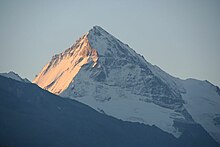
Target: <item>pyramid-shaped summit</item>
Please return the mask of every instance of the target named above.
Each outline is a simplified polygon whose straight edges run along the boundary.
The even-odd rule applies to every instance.
[[[216,87],[209,83],[196,80],[182,80],[171,76],[156,66],[151,65],[141,56],[128,46],[110,34],[99,26],[94,26],[91,30],[76,41],[74,45],[58,55],[53,56],[50,62],[44,66],[42,70],[34,80],[33,82],[37,84],[41,87],[55,94],[75,99],[90,106],[96,110],[123,120],[142,123],[151,125],[155,125],[165,131],[173,134],[174,136],[179,137],[184,131],[184,126],[201,124],[210,134],[214,138],[220,142],[220,128],[217,122],[213,122],[219,119],[218,114],[220,114],[220,96],[216,91]],[[198,103],[202,104],[203,110],[198,109]],[[209,99],[216,103],[206,102]],[[195,91],[204,91],[200,93]],[[198,85],[204,85],[199,87]]]
[[[113,36],[99,26],[95,26],[88,32],[87,36],[90,44],[92,48],[96,49],[98,52],[100,56],[104,56],[106,53],[109,57],[110,53],[112,55],[121,55],[122,53],[126,54],[125,53],[129,54],[129,52],[134,55],[136,54],[135,51],[128,47],[128,45],[123,44],[123,43]]]
[[[168,87],[158,78],[153,74],[149,67],[148,63],[138,54],[127,45],[123,43],[107,32],[99,26],[94,26],[91,30],[80,38],[74,45],[63,52],[57,55],[53,56],[51,60],[43,69],[34,80],[33,82],[37,84],[44,89],[56,94],[60,94],[73,82],[75,77],[79,72],[84,65],[90,65],[90,75],[88,78],[101,82],[114,84],[123,88],[127,88],[134,93],[143,95],[150,95],[154,96],[154,92],[157,97],[158,97],[156,90],[152,90],[146,89],[146,85],[152,87],[152,81],[148,79],[154,79],[153,81],[160,84],[153,86],[160,92],[164,91],[167,95],[163,94],[163,97],[167,97],[171,100],[173,98],[180,98],[178,91],[172,90]],[[127,75],[123,75],[129,73],[128,79],[124,79]],[[141,79],[136,77],[138,74],[141,75]],[[132,72],[136,67],[137,73]],[[73,93],[79,93],[76,95],[83,95],[76,91]],[[116,74],[122,77],[116,77],[115,74]],[[134,85],[136,89],[132,88]],[[137,83],[136,87],[134,84]],[[145,76],[144,80],[142,78]],[[121,82],[118,78],[122,80]],[[127,73],[123,72],[127,71]]]
[[[44,66],[42,70],[33,81],[33,82],[37,84],[44,89],[56,94],[60,94],[65,90],[76,75],[78,73],[82,66],[88,63],[93,63],[93,68],[97,63],[99,58],[107,57],[110,61],[110,57],[125,57],[133,59],[135,54],[135,52],[126,45],[122,43],[99,26],[95,26],[87,33],[79,38],[73,46],[67,49],[63,52],[57,55],[53,56],[50,62]]]

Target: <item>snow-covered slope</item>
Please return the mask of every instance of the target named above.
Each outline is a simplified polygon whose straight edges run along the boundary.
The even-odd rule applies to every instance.
[[[156,66],[151,67],[155,74],[156,74],[161,77],[164,81],[171,85],[173,85],[173,88],[178,88],[181,92],[182,98],[184,101],[184,107],[190,115],[194,121],[202,125],[217,142],[220,142],[220,91],[219,87],[214,85],[207,81],[202,81],[194,79],[190,79],[182,80],[178,78],[173,77],[168,74],[160,69],[160,68]]]
[[[0,73],[0,75],[5,77],[8,78],[9,78],[22,82],[30,83],[31,82],[27,79],[26,78],[22,79],[19,75],[14,72],[11,71],[7,73]]]
[[[186,90],[186,94],[183,94],[183,99],[185,102],[184,106],[186,109],[191,115],[194,120],[199,123],[209,132],[212,137],[216,139],[216,141],[220,142],[220,94],[218,93],[219,89],[219,88],[206,81],[201,81],[192,79],[188,79],[184,81],[182,81],[182,82]]]
[[[187,81],[181,80],[171,76],[156,66],[154,66],[146,61],[146,60],[127,45],[123,43],[100,27],[96,26],[76,42],[73,46],[62,53],[53,57],[51,61],[47,64],[33,82],[38,84],[41,87],[61,96],[75,99],[88,105],[101,112],[115,117],[124,120],[135,122],[140,122],[146,124],[155,125],[165,131],[173,134],[174,136],[179,137],[182,133],[184,129],[178,124],[202,124],[201,120],[195,119],[194,114],[187,106],[190,91],[186,85]],[[216,136],[212,134],[212,130],[208,127],[203,126],[217,141]],[[219,109],[213,109],[211,113],[220,114]],[[220,97],[218,93],[216,100],[220,103]],[[196,100],[191,107],[197,107]],[[214,121],[209,120],[210,123],[216,124]],[[209,108],[205,108],[201,111],[204,111]],[[215,120],[219,121],[218,116]],[[217,123],[216,127],[220,127]],[[200,99],[200,94],[197,99]],[[217,103],[216,105],[220,107]]]

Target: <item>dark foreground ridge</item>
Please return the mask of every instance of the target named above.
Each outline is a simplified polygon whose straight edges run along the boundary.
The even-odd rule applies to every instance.
[[[178,139],[156,127],[135,123],[125,122],[105,115],[97,112],[89,107],[76,101],[60,97],[43,90],[34,84],[21,82],[0,76],[0,146],[10,147],[17,146],[27,147],[42,146],[55,146],[100,147],[136,147],[134,146],[141,147],[177,147],[198,147],[205,146],[214,147],[219,145],[198,125],[188,127],[189,129]]]

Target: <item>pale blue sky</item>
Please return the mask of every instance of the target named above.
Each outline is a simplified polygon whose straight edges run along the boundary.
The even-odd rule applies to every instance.
[[[218,0],[117,0],[86,0],[71,0],[67,1],[61,0],[13,0],[0,0],[0,72],[14,71],[23,77],[27,77],[31,81],[34,77],[51,58],[55,54],[63,51],[70,46],[81,36],[95,25],[99,25],[141,54],[145,57],[145,59],[153,64],[157,65],[170,74],[184,79],[190,77],[204,80],[206,79],[215,84],[220,86],[220,1]]]

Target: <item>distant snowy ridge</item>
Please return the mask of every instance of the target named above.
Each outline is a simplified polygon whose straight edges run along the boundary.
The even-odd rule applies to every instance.
[[[26,78],[22,79],[19,75],[12,71],[11,71],[7,73],[0,73],[1,76],[5,76],[3,77],[9,78],[22,82],[30,83],[31,82],[27,79]]]
[[[47,64],[33,81],[41,87],[53,93],[66,97],[72,98],[84,103],[101,112],[126,121],[139,122],[146,124],[155,125],[163,130],[172,134],[176,137],[180,137],[184,129],[183,125],[190,124],[201,124],[209,134],[220,143],[220,95],[219,88],[204,81],[192,80],[183,80],[173,77],[162,70],[158,67],[148,62],[127,45],[122,42],[98,26],[94,26],[91,30],[82,37],[71,47],[62,53],[54,56],[51,61]],[[201,108],[199,104],[203,104]]]

